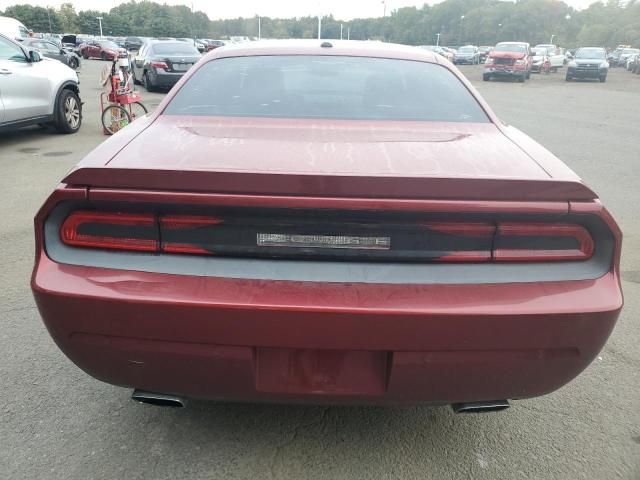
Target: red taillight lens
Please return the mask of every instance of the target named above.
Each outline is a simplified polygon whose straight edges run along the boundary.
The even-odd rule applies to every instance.
[[[154,214],[139,214],[87,211],[77,211],[70,214],[61,227],[61,239],[64,244],[77,247],[87,247],[152,252],[156,252],[159,247],[159,235]]]
[[[430,223],[425,225],[431,236],[437,235],[441,236],[441,242],[440,251],[437,260],[447,262],[486,262],[491,260],[492,256],[492,244],[496,228],[494,225],[482,223]]]
[[[168,70],[168,66],[165,62],[157,61],[153,61],[149,63],[152,68]]]
[[[588,231],[583,226],[572,224],[535,224],[503,223],[498,225],[497,235],[494,244],[494,260],[501,262],[532,261],[559,261],[586,260],[592,257],[594,250],[594,242]]]
[[[163,239],[161,249],[163,252],[172,253],[197,254],[212,254],[212,251],[192,242],[197,242],[198,238],[198,232],[211,226],[221,224],[222,220],[214,217],[196,216],[165,216],[160,218],[160,227],[163,234]],[[182,237],[183,241],[176,241]],[[205,238],[203,243],[207,243]]]
[[[241,217],[226,221],[216,217],[180,214],[164,215],[91,211],[73,211],[63,223],[60,233],[63,243],[70,246],[173,254],[228,255],[253,256],[275,258],[315,258],[428,262],[538,262],[587,260],[593,256],[595,248],[593,237],[584,226],[566,223],[466,222],[434,222],[410,224],[383,223],[379,224],[349,223],[340,218],[326,224],[310,222],[305,219],[285,216],[271,222],[257,217]],[[341,238],[344,244],[338,248],[328,240],[311,245],[302,245],[300,238],[313,236],[323,239]],[[388,239],[384,247],[375,251],[362,247],[364,241],[376,238]],[[264,235],[291,238],[287,244],[281,245],[259,243]]]

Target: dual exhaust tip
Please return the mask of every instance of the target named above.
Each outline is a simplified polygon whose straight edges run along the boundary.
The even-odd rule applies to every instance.
[[[135,389],[131,398],[140,403],[158,406],[176,408],[184,408],[186,403],[183,398],[175,395],[151,392]],[[470,402],[452,404],[451,407],[455,413],[478,413],[495,412],[507,409],[511,406],[507,400],[498,400],[494,401]]]

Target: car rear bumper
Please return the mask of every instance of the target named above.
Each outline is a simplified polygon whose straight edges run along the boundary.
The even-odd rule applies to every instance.
[[[162,87],[173,87],[183,76],[185,72],[176,73],[151,71],[152,79],[155,86]]]
[[[472,285],[399,285],[327,283],[225,279],[116,270],[57,264],[41,254],[31,284],[39,310],[52,338],[72,361],[95,378],[117,385],[186,396],[225,400],[394,404],[424,402],[432,404],[531,397],[549,393],[573,379],[593,360],[612,331],[623,302],[618,279],[612,272],[596,280],[585,281]]]

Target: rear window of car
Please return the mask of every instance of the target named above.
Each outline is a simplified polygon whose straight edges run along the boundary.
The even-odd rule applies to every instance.
[[[191,45],[184,42],[177,41],[175,42],[159,43],[152,45],[152,53],[158,55],[200,55],[200,54],[195,47]]]
[[[364,57],[316,56],[295,55],[291,56],[257,56],[224,58],[210,61],[197,70],[171,101],[164,113],[170,115],[218,116],[384,120],[403,120],[457,122],[489,122],[486,113],[460,80],[444,66],[425,62]]]

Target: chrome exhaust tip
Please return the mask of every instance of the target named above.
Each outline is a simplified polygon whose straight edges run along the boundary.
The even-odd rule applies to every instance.
[[[508,409],[511,406],[507,400],[497,400],[493,401],[471,402],[451,404],[451,407],[455,413],[480,413],[495,412]]]
[[[135,389],[132,394],[131,399],[140,403],[141,403],[164,407],[181,408],[185,407],[185,402],[183,398],[174,395],[143,391]]]

